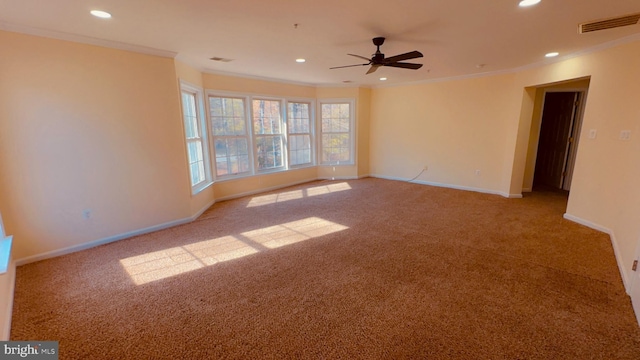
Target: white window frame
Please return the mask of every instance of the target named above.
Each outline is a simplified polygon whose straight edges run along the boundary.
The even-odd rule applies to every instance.
[[[317,120],[318,138],[317,142],[318,150],[318,164],[328,166],[351,165],[355,165],[356,153],[356,144],[355,129],[356,125],[355,118],[355,109],[356,103],[355,99],[349,98],[345,99],[321,99],[318,103],[318,116],[321,118]],[[346,161],[323,161],[323,135],[326,133],[322,131],[322,106],[327,104],[349,104],[349,131],[347,132],[349,135],[349,144],[350,158]],[[345,133],[343,132],[326,132],[329,133]]]
[[[7,272],[9,268],[9,263],[11,262],[11,258],[12,236],[8,236],[6,235],[2,219],[2,215],[0,213],[0,275],[1,275]]]
[[[315,130],[316,126],[315,115],[315,101],[308,99],[297,99],[293,98],[285,100],[286,114],[285,121],[287,140],[287,151],[289,160],[288,164],[290,169],[302,168],[316,165],[316,143]],[[309,111],[309,133],[293,133],[289,132],[289,105],[290,103],[307,104]],[[308,135],[310,140],[310,162],[301,164],[291,165],[291,159],[290,136],[294,135]]]
[[[211,143],[212,153],[212,167],[215,169],[214,174],[216,180],[221,181],[247,177],[255,175],[255,171],[256,167],[254,161],[254,155],[255,151],[251,150],[254,148],[252,132],[253,130],[251,120],[251,97],[246,94],[231,92],[208,90],[206,92],[207,122],[210,126]],[[244,102],[244,113],[245,131],[244,135],[237,135],[233,136],[229,135],[216,136],[213,132],[213,124],[211,116],[210,101],[208,100],[212,97],[225,98],[242,99]],[[218,175],[215,148],[215,140],[221,138],[242,138],[246,139],[248,155],[249,171],[245,172],[220,175]]]
[[[202,89],[185,81],[180,79],[180,96],[186,153],[189,172],[189,183],[191,187],[191,192],[193,196],[208,187],[213,183],[213,179],[211,169],[211,162],[208,136],[209,132],[206,121],[207,118],[204,111],[204,98]],[[189,143],[200,143],[200,150],[202,153],[202,159],[204,170],[204,179],[198,183],[192,184],[193,176],[191,168],[192,162],[189,149]],[[186,122],[185,105],[183,102],[183,92],[193,96],[195,103],[197,130],[196,128],[197,135],[193,138],[189,138],[187,133]]]
[[[284,99],[260,96],[250,96],[251,108],[250,120],[251,126],[251,136],[254,144],[253,149],[255,162],[254,166],[256,173],[264,173],[277,172],[285,170],[288,168],[288,152],[286,120],[286,112],[287,110]],[[279,120],[280,134],[258,134],[255,128],[254,121],[253,102],[255,101],[263,101],[278,102],[280,109],[280,116]],[[258,138],[262,137],[264,138],[277,137],[279,136],[282,140],[281,156],[282,166],[260,169],[258,149]]]
[[[288,171],[308,167],[317,166],[318,141],[316,116],[317,112],[317,99],[277,96],[252,93],[205,89],[206,121],[209,133],[210,159],[213,177],[217,181],[225,181],[271,173]],[[211,97],[243,99],[244,103],[245,134],[241,137],[247,139],[250,171],[242,173],[218,175],[215,146],[215,140],[222,137],[214,135],[214,131],[209,100]],[[283,139],[283,166],[259,170],[256,140],[259,134],[255,134],[253,119],[253,100],[279,101],[280,105],[281,135]],[[288,108],[288,102],[309,104],[310,120],[311,162],[294,166],[289,165],[289,157]]]

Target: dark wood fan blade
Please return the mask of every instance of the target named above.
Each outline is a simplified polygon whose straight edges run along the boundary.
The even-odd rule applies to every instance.
[[[336,67],[332,67],[329,69],[334,69],[343,68],[359,66],[366,66],[370,64],[356,64],[354,65],[340,66]]]
[[[393,62],[395,63],[384,64],[384,66],[396,67],[401,68],[411,69],[416,70],[422,67],[424,65],[422,64],[407,63]]]
[[[372,65],[370,69],[368,70],[366,74],[369,74],[374,72],[381,66],[383,65]]]
[[[394,56],[387,58],[384,60],[385,64],[406,60],[418,58],[423,57],[423,54],[418,51],[413,51],[411,52],[410,52]]]
[[[371,59],[358,55],[352,54],[346,54],[348,55],[356,57],[367,61],[371,62]]]

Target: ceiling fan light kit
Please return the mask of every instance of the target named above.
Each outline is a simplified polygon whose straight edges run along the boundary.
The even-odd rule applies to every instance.
[[[415,70],[421,68],[424,64],[409,63],[401,61],[423,57],[423,54],[418,51],[413,51],[398,55],[386,58],[384,54],[380,51],[380,46],[384,43],[385,39],[384,37],[377,37],[372,39],[373,43],[377,48],[377,49],[370,59],[366,57],[354,54],[347,54],[364,60],[368,63],[333,67],[329,69],[343,68],[359,66],[366,66],[371,65],[366,74],[370,74],[376,71],[379,67],[384,66],[394,67]]]

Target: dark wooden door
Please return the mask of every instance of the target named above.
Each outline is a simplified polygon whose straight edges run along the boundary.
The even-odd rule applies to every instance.
[[[570,142],[571,131],[577,103],[578,92],[548,92],[545,96],[538,147],[534,177],[534,186],[546,186],[561,189],[563,180],[566,163]]]

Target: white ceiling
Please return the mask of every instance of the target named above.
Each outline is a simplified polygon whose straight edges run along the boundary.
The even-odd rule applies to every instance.
[[[518,8],[518,0],[321,0],[47,0],[0,0],[0,29],[110,45],[121,47],[125,44],[177,54],[175,58],[203,71],[272,79],[324,86],[343,85],[343,81],[351,81],[353,85],[375,86],[382,85],[378,77],[387,76],[389,84],[424,81],[508,70],[556,60],[543,58],[546,52],[560,51],[560,58],[640,35],[640,24],[585,34],[577,34],[578,23],[640,12],[640,0],[544,0],[538,5],[527,8]],[[408,61],[425,64],[419,71],[382,67],[375,74],[366,75],[367,66],[329,70],[330,67],[362,63],[359,59],[346,55],[350,53],[368,57],[376,51],[371,38],[384,35],[387,39],[381,50],[387,57],[414,50],[422,51],[424,58]],[[88,14],[93,8],[108,11],[114,16],[110,19],[99,19]],[[229,58],[232,62],[213,62],[210,57]],[[303,65],[295,62],[298,57],[307,58]]]

